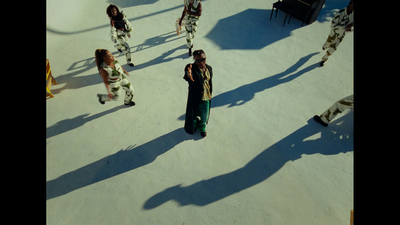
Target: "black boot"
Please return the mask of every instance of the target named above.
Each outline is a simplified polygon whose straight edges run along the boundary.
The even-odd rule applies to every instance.
[[[101,94],[97,94],[98,99],[101,104],[105,104],[105,101],[101,101]]]
[[[124,103],[124,105],[129,106],[133,106],[136,104],[134,103],[136,102],[132,101],[128,103]]]
[[[322,121],[323,120],[319,117],[321,116],[315,115],[314,118],[315,121],[320,124],[326,127],[328,126],[328,124]]]
[[[192,52],[193,44],[189,49],[189,56],[192,56]]]

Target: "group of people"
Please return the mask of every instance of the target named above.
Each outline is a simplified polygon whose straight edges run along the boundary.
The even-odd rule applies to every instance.
[[[102,78],[108,92],[108,94],[97,94],[98,99],[101,104],[105,104],[105,101],[118,100],[120,93],[121,86],[125,93],[124,104],[128,106],[132,106],[136,103],[132,101],[134,94],[134,88],[126,77],[130,75],[119,63],[112,53],[106,49],[97,49],[95,52],[95,60],[99,73]],[[127,41],[131,36],[132,30],[132,26],[126,16],[116,5],[111,4],[107,7],[106,12],[110,20],[111,30],[111,40],[117,45],[113,45],[118,51],[123,53],[126,57],[127,64],[132,67],[135,65],[132,62],[130,48]]]
[[[193,45],[193,41],[197,29],[198,21],[202,12],[201,0],[184,0],[184,7],[179,24],[185,19],[186,36],[187,46],[189,50],[189,56],[193,56],[195,63],[186,65],[184,79],[189,83],[189,92],[187,104],[185,124],[185,131],[190,134],[194,134],[198,128],[202,137],[206,137],[206,125],[208,122],[212,92],[212,67],[206,64],[206,56],[204,50],[197,50],[192,53]],[[95,61],[101,77],[106,87],[108,94],[97,94],[98,99],[101,104],[105,104],[106,101],[114,100],[118,100],[121,87],[125,92],[124,104],[128,106],[134,106],[135,102],[133,101],[134,91],[133,87],[127,78],[129,74],[120,64],[110,51],[106,49],[97,49],[95,52]],[[127,41],[130,37],[132,32],[132,26],[124,13],[115,5],[111,4],[107,7],[106,12],[110,20],[111,30],[111,39],[116,44],[115,47],[126,56],[126,61],[129,66],[133,67],[130,49],[129,45]]]
[[[188,134],[194,134],[198,128],[202,137],[207,137],[206,126],[209,118],[212,94],[212,78],[213,76],[212,67],[206,63],[206,53],[202,50],[197,50],[193,51],[193,40],[195,36],[199,19],[202,13],[202,9],[201,0],[184,0],[184,8],[178,25],[182,25],[183,18],[186,31],[186,45],[189,51],[189,56],[193,55],[194,63],[186,65],[184,69],[185,74],[183,79],[187,81],[189,90],[186,109],[186,113],[184,129]],[[105,101],[118,100],[121,86],[125,93],[124,104],[128,106],[136,105],[133,100],[134,92],[134,88],[127,78],[129,74],[120,64],[110,51],[103,49],[97,49],[95,52],[95,59],[97,67],[108,92],[107,94],[98,94],[97,96],[100,103],[105,105]],[[130,38],[132,31],[132,26],[126,16],[116,5],[111,4],[107,7],[106,12],[110,20],[111,30],[111,39],[115,43],[114,47],[124,54],[128,65],[133,67],[130,49],[129,45],[126,41]],[[350,0],[348,6],[335,14],[331,24],[331,31],[322,49],[327,51],[319,64],[322,66],[335,51],[344,37],[346,32],[351,31],[353,26],[353,21],[354,1]],[[322,114],[314,116],[315,121],[325,126],[339,113],[345,109],[353,107],[353,97],[352,95],[337,102]]]

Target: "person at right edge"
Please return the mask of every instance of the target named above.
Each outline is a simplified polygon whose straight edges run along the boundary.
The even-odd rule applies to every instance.
[[[338,11],[334,16],[331,23],[331,31],[325,43],[322,48],[324,50],[328,49],[325,55],[321,58],[320,66],[324,66],[325,62],[327,61],[329,56],[333,54],[337,49],[337,48],[344,38],[346,33],[352,31],[353,24],[354,10],[354,0],[350,0],[350,1],[347,7]]]
[[[189,85],[188,90],[189,88],[186,110],[185,123],[184,128],[187,133],[194,134],[198,128],[203,139],[207,135],[206,130],[206,125],[209,119],[212,93],[212,80],[213,74],[211,65],[206,64],[206,56],[204,50],[197,50],[193,52],[193,56],[195,63],[191,64],[187,64],[184,70],[185,74],[183,78],[187,81]]]
[[[315,115],[314,118],[315,121],[324,126],[327,127],[330,122],[340,113],[341,113],[346,109],[353,109],[354,107],[354,96],[353,94],[351,95],[341,99],[333,104],[331,107],[326,110],[320,115]]]
[[[193,40],[197,31],[198,22],[200,17],[202,13],[202,7],[201,0],[184,0],[184,7],[181,18],[179,22],[179,26],[181,26],[182,21],[185,17],[185,25],[186,33],[187,47],[189,50],[189,56],[192,56]]]

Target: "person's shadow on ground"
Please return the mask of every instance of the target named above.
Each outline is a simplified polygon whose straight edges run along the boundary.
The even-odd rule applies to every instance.
[[[255,96],[255,94],[277,86],[284,83],[289,82],[302,75],[314,69],[319,67],[319,62],[313,64],[301,70],[297,71],[300,67],[306,63],[310,58],[319,52],[315,52],[305,56],[301,58],[293,65],[284,71],[280,73],[262,79],[239,87],[230,91],[220,94],[212,98],[211,108],[214,108],[222,106],[228,105],[228,107],[240,106],[252,100]],[[185,114],[184,114],[177,118],[180,120],[185,120]]]
[[[186,133],[183,128],[179,128],[144,144],[136,147],[134,146],[130,146],[104,158],[73,171],[72,171],[57,178],[46,182],[46,199],[48,200],[68,193],[78,189],[115,176],[135,169],[153,162],[157,157],[172,149],[176,145],[187,140],[199,140],[201,135],[190,135]]]
[[[299,71],[297,71],[300,67],[306,63],[310,58],[319,52],[315,52],[305,56],[301,58],[293,65],[284,71],[280,73],[262,79],[239,87],[235,89],[221,94],[213,98],[212,99],[212,107],[217,107],[226,105],[230,105],[227,107],[239,106],[244,104],[254,98],[255,94],[277,86],[284,83],[289,82],[302,75],[318,67],[319,67],[319,63],[315,63]]]
[[[155,208],[171,200],[176,201],[180,206],[191,205],[204,206],[246,189],[266,180],[281,168],[288,162],[300,159],[303,154],[316,154],[331,155],[353,151],[353,113],[351,112],[334,121],[327,127],[323,127],[312,119],[309,120],[307,124],[265,150],[258,155],[243,167],[229,173],[218,176],[207,180],[203,180],[186,187],[179,185],[167,188],[163,191],[152,196],[144,203],[143,208],[147,210]],[[321,138],[313,140],[305,140],[305,139],[318,133],[321,132]]]

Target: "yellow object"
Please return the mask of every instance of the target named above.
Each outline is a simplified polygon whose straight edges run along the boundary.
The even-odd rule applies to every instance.
[[[58,84],[52,75],[50,66],[49,61],[50,60],[46,59],[46,80],[47,82],[46,87],[46,91],[49,93],[46,93],[46,96],[50,96],[48,97],[52,98],[55,96],[51,93],[50,89],[52,84],[54,85]]]
[[[351,210],[350,223],[350,225],[354,225],[354,210]]]

